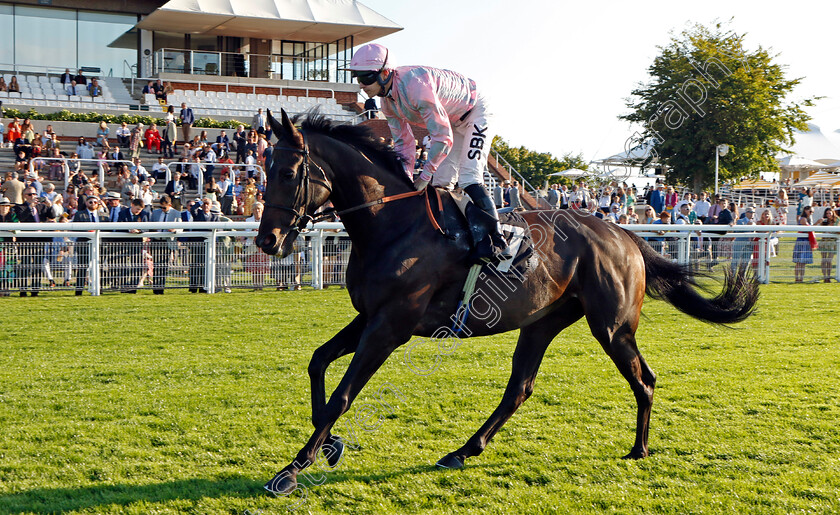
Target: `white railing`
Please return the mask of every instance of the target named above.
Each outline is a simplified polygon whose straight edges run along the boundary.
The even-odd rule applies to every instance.
[[[200,289],[211,293],[236,288],[295,287],[305,283],[318,290],[329,284],[342,284],[350,250],[350,242],[340,223],[318,223],[299,237],[296,252],[284,259],[266,256],[252,244],[259,224],[255,222],[81,223],[0,223],[0,292],[29,291],[49,288],[53,281],[57,290],[85,290],[95,295],[108,290],[164,289],[181,288]],[[762,282],[803,279],[807,282],[840,281],[840,269],[835,260],[840,242],[840,227],[653,225],[623,225],[649,241],[654,250],[669,258],[703,272],[721,275],[725,267],[750,266]],[[812,251],[807,247],[811,263],[795,264],[794,260],[802,260],[808,230],[813,230],[821,248]],[[561,227],[564,217],[561,211],[545,211],[546,215]],[[133,229],[143,231],[134,234],[127,232]],[[138,285],[144,277],[148,284]]]
[[[829,255],[833,272],[830,276],[836,281],[840,281],[840,267],[836,267],[833,262],[840,236],[840,227],[767,226],[673,225],[653,225],[623,225],[647,240],[655,250],[684,265],[690,265],[702,271],[711,271],[720,264],[734,268],[740,265],[752,267],[760,281],[765,284],[770,282],[772,269],[777,269],[780,277],[786,277],[793,261],[786,262],[785,258],[794,259],[797,238],[807,238],[807,232],[813,231],[817,240],[832,240],[834,250],[824,253]],[[809,252],[813,263],[819,263],[824,257],[818,249]]]
[[[254,222],[201,222],[93,223],[70,222],[66,223],[24,223],[0,224],[0,293],[41,291],[49,289],[87,291],[94,295],[110,290],[191,288],[213,293],[237,288],[298,287],[305,283],[317,289],[333,284],[342,284],[350,249],[350,242],[340,223],[322,223],[299,237],[296,251],[286,258],[268,257],[252,244],[259,224]],[[147,284],[137,285],[140,278],[148,278]],[[142,232],[128,233],[139,228]]]
[[[179,161],[166,162],[166,181],[167,185],[172,180],[173,167],[182,168],[181,172],[182,176],[187,176],[191,174],[191,166],[196,165],[200,165],[201,170],[198,174],[197,181],[197,187],[196,189],[200,196],[203,196],[204,178],[204,171],[208,165],[214,166],[214,173],[216,173],[216,168],[224,169],[225,168],[232,168],[243,169],[247,172],[247,167],[252,167],[261,174],[264,174],[264,169],[262,165],[255,164],[251,165],[243,163],[223,163],[217,162],[209,163],[202,161],[198,163],[189,161],[185,162]],[[229,178],[233,181],[233,176]],[[220,173],[216,174],[221,177]]]
[[[34,173],[36,164],[40,161],[44,162],[57,161],[62,162],[62,167],[64,179],[64,189],[69,184],[70,178],[69,162],[90,163],[96,163],[98,168],[99,185],[104,185],[105,177],[104,169],[99,163],[125,163],[132,167],[133,162],[129,160],[97,159],[81,158],[72,158],[62,157],[58,158],[40,157],[30,159],[29,167],[29,171]],[[50,179],[55,180],[55,178]]]
[[[233,76],[239,64],[246,77],[251,75],[253,62],[257,64],[258,71],[257,77],[281,80],[312,81],[348,83],[352,80],[350,73],[343,69],[347,64],[346,60],[335,57],[312,57],[275,54],[261,54],[242,52],[231,52],[165,48],[155,51],[155,70],[156,74],[169,73],[217,76]]]

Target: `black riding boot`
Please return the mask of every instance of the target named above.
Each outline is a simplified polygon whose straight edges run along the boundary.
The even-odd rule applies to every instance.
[[[483,185],[479,184],[472,184],[463,189],[470,197],[475,205],[483,211],[491,216],[496,222],[495,232],[491,234],[493,246],[498,249],[498,258],[503,261],[513,257],[512,251],[508,246],[506,241],[503,236],[498,214],[495,205]]]

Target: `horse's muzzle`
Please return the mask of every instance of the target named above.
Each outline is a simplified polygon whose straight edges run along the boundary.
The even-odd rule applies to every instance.
[[[277,237],[271,232],[267,234],[259,234],[255,240],[255,244],[265,253],[269,255],[275,255],[279,252],[279,247]]]
[[[276,229],[269,232],[263,233],[259,233],[255,240],[255,245],[268,255],[277,255],[284,258],[293,252],[295,243],[299,234],[298,229],[292,229],[288,232],[278,234],[279,230]]]

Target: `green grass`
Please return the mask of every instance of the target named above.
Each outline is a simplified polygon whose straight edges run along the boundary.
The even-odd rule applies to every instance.
[[[387,381],[405,397],[369,431],[356,431],[361,448],[349,451],[335,471],[315,471],[306,498],[298,513],[593,513],[826,513],[840,511],[840,349],[837,342],[837,285],[764,285],[759,314],[734,330],[709,326],[682,315],[664,303],[647,300],[637,340],[658,378],[650,437],[651,457],[640,461],[620,460],[634,442],[635,404],[627,385],[581,321],[565,331],[548,350],[534,393],[479,457],[471,458],[463,471],[434,470],[434,461],[463,444],[497,406],[507,379],[516,333],[466,341],[429,376],[412,374],[398,351],[375,376],[339,427],[355,417],[363,402],[376,406],[375,391]],[[37,298],[0,298],[4,321],[0,344],[0,513],[285,513],[292,500],[266,496],[261,485],[294,457],[311,433],[307,364],[313,350],[355,316],[344,290],[238,293],[203,297],[172,292],[162,297],[145,294],[77,298],[55,293]],[[334,387],[350,359],[345,357],[328,370],[328,388]],[[433,353],[421,348],[415,358],[429,364]]]

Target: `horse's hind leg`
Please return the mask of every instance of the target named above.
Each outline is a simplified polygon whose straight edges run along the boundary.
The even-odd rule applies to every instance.
[[[512,372],[501,402],[483,426],[459,449],[446,455],[437,462],[437,466],[444,468],[461,468],[467,458],[479,455],[494,436],[519,407],[532,393],[536,376],[548,345],[558,333],[582,317],[583,312],[579,303],[575,302],[567,304],[530,325],[521,329],[519,339],[513,355]]]
[[[610,302],[601,302],[595,314],[586,313],[591,331],[628,382],[634,394],[637,404],[637,421],[635,442],[633,448],[624,458],[639,459],[648,456],[648,432],[656,377],[638,350],[635,338],[635,330],[638,320],[638,313],[630,320],[617,324],[620,318],[609,307]]]

